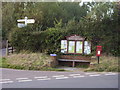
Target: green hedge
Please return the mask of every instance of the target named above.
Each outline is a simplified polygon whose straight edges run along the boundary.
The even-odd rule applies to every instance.
[[[66,26],[62,26],[60,21],[59,23],[55,25],[55,27],[46,29],[45,31],[34,31],[31,27],[17,28],[13,28],[13,30],[10,35],[9,39],[11,43],[16,49],[19,53],[22,50],[32,51],[33,52],[37,52],[48,53],[48,54],[52,53],[56,53],[56,54],[60,53],[60,47],[61,39],[64,39],[66,35],[67,36],[74,34],[81,35],[79,36],[85,37],[92,42],[92,49],[94,56],[95,54],[97,44],[98,45],[102,45],[103,47],[103,52],[101,53],[111,54],[117,56],[119,56],[120,55],[119,52],[120,52],[118,44],[118,40],[116,34],[108,33],[109,35],[110,36],[105,35],[107,34],[107,31],[104,31],[105,27],[103,27],[101,26],[103,22],[100,22],[99,26],[99,30],[95,31],[97,30],[94,28],[93,28],[95,23],[98,23],[96,22],[88,22],[88,24],[85,20],[83,24],[82,22],[78,23],[78,24],[73,21],[70,21]],[[84,27],[84,26],[85,23],[89,25],[90,26]],[[101,31],[102,30],[105,32],[101,33]],[[97,32],[98,31],[100,32]]]
[[[50,53],[48,54],[52,53],[56,53],[60,52],[60,43],[61,39],[65,36],[65,32],[63,31],[59,28],[58,29],[54,28],[49,28],[48,30],[40,32],[41,31],[34,32],[29,29],[31,28],[25,27],[27,28],[17,29],[19,28],[14,28],[14,30],[11,34],[10,37],[9,41],[10,39],[11,44],[15,47],[18,52],[20,52],[22,50],[26,50],[34,52],[39,52]]]

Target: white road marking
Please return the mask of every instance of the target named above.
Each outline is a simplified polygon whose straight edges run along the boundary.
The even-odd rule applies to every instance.
[[[54,79],[66,79],[70,77],[64,77],[64,75],[56,75],[58,76],[51,76],[56,78]]]
[[[55,79],[66,79],[70,77],[68,77],[58,77]]]
[[[115,73],[107,73],[109,74],[104,74],[107,75],[118,75]]]
[[[25,78],[17,78],[15,79],[19,81],[17,82],[24,82],[33,81],[31,79]]]
[[[50,80],[52,78],[44,78],[42,79],[36,79],[39,80]]]
[[[40,80],[48,80],[52,79],[47,77],[49,76],[44,76],[40,77],[34,77],[35,79]]]
[[[44,76],[40,77],[33,77],[37,79],[38,78],[47,78],[47,76]]]
[[[24,82],[33,81],[29,79],[27,80],[20,80],[17,82]]]
[[[58,75],[56,76],[51,76],[54,77],[64,77],[64,75]]]
[[[27,79],[29,78],[16,78],[16,80]]]
[[[68,76],[73,76],[73,78],[85,77],[85,76],[78,74],[71,74]]]
[[[68,76],[77,76],[81,74],[79,74],[71,74]]]
[[[0,82],[1,83],[13,83],[13,81],[3,81],[5,82]]]
[[[85,77],[86,76],[73,76],[73,78]]]
[[[0,79],[0,81],[11,80],[9,79]]]
[[[91,76],[100,76],[100,74],[95,74],[97,75],[88,75]]]

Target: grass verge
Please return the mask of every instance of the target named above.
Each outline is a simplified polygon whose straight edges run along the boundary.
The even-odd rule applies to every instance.
[[[0,67],[5,68],[19,69],[24,70],[34,70],[49,71],[66,71],[63,69],[59,69],[55,68],[52,64],[53,64],[53,61],[50,56],[45,54],[39,53],[21,53],[19,54],[13,54],[6,57],[1,58],[0,61],[1,61],[0,63]]]
[[[58,69],[54,67],[53,66],[52,60],[50,56],[45,54],[39,53],[22,53],[18,54],[13,54],[9,56],[1,58],[0,59],[0,67],[5,68],[19,69],[24,70],[34,70],[49,71],[66,71],[63,69]],[[119,57],[109,56],[101,56],[100,59],[100,64],[97,64],[97,60],[94,60],[93,65],[89,67],[85,65],[82,65],[76,67],[78,68],[83,68],[85,72],[91,71],[102,72],[120,72],[120,68],[119,65],[120,59],[117,58]]]
[[[107,56],[101,56],[100,58],[100,62],[101,63],[97,64],[97,60],[96,60],[93,62],[94,64],[84,71],[91,71],[104,72],[120,72],[119,62],[120,62],[118,58],[119,57]]]

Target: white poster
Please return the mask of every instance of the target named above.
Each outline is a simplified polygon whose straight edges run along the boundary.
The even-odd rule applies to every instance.
[[[61,51],[62,53],[66,53],[67,51],[67,40],[61,40]]]
[[[84,54],[90,54],[91,52],[91,43],[87,41],[85,41],[84,44]]]

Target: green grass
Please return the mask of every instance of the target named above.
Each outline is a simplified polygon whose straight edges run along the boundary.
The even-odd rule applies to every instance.
[[[117,63],[119,62],[118,59],[119,61],[118,57],[108,56],[101,56],[100,58],[100,62],[101,63],[97,64],[97,60],[96,59],[93,63],[95,64],[92,66],[91,66],[87,69],[84,71],[91,71],[104,72],[120,72],[119,64]]]
[[[7,68],[17,69],[26,70],[34,70],[49,71],[66,71],[63,69],[58,69],[54,67],[57,67],[51,64],[53,64],[52,61],[51,57],[48,55],[41,53],[21,53],[17,54],[13,54],[9,56],[1,58],[0,59],[0,67]],[[100,64],[97,64],[97,60],[93,60],[95,61],[91,63],[94,63],[94,65],[89,67],[85,65],[81,65],[76,67],[79,68],[84,68],[84,71],[90,71],[105,72],[120,72],[120,67],[118,68],[119,65],[118,64],[119,61],[117,60],[120,60],[120,59],[117,58],[119,57],[109,56],[101,56],[100,59]]]
[[[1,63],[0,61],[0,67],[5,68],[19,69],[24,70],[34,70],[49,71],[66,71],[63,69],[58,69],[54,67],[56,66],[52,65],[53,63],[53,62],[50,56],[42,53],[20,53],[18,54],[13,54],[11,55],[0,59]]]
[[[76,68],[88,68],[90,66],[88,65],[77,65]]]

